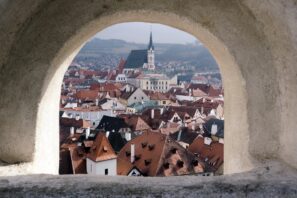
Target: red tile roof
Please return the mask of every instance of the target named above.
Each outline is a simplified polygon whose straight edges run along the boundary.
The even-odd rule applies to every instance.
[[[121,150],[118,155],[117,162],[117,171],[119,175],[127,175],[132,168],[136,167],[145,176],[159,176],[182,175],[192,173],[194,173],[194,166],[192,162],[196,159],[193,154],[187,152],[184,148],[174,141],[167,136],[159,133],[153,132],[147,132],[137,137],[126,144]],[[130,160],[131,156],[131,144],[135,144],[135,160],[132,164]]]
[[[211,170],[214,171],[215,171],[223,164],[224,160],[224,145],[216,141],[214,141],[209,145],[204,144],[204,138],[200,136],[198,136],[189,147],[188,149],[190,152],[199,154],[199,158],[204,161],[207,159],[206,163],[209,165]]]
[[[104,133],[99,133],[96,138],[90,150],[90,153],[86,156],[90,159],[97,162],[107,160],[114,159],[117,157],[111,145],[106,137]]]

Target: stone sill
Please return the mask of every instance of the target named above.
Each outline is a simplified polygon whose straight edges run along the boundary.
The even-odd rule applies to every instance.
[[[82,197],[86,196],[91,197],[181,197],[273,197],[297,197],[297,171],[284,165],[274,164],[273,165],[264,167],[248,172],[229,175],[209,177],[199,176],[158,177],[134,177],[112,176],[71,175],[29,175],[4,177],[0,177],[0,197]]]

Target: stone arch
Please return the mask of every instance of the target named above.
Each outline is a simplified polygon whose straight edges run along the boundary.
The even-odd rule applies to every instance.
[[[142,1],[113,1],[106,3],[99,1],[43,1],[39,4],[33,4],[31,12],[27,13],[25,21],[20,22],[21,27],[15,27],[15,33],[7,43],[7,50],[0,53],[5,57],[0,64],[0,90],[5,97],[0,100],[1,111],[0,124],[0,159],[10,163],[27,162],[21,165],[10,166],[0,169],[0,174],[5,174],[27,173],[57,173],[58,167],[58,101],[62,79],[69,62],[81,45],[97,32],[108,26],[116,23],[133,21],[156,22],[171,26],[189,32],[198,38],[208,47],[220,66],[225,90],[225,117],[226,121],[225,152],[225,173],[231,173],[249,170],[259,165],[267,159],[279,158],[279,132],[281,128],[279,120],[280,107],[278,101],[278,94],[277,71],[272,61],[273,57],[267,43],[269,38],[262,28],[261,24],[246,5],[237,1],[174,1],[169,0],[148,2]],[[21,19],[9,19],[10,13],[5,13],[8,21]],[[263,93],[267,93],[274,97],[267,99]]]

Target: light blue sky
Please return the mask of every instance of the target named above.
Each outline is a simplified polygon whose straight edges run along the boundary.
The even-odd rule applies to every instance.
[[[103,39],[119,39],[124,40],[129,42],[142,43],[148,43],[149,37],[150,29],[152,29],[153,35],[153,39],[155,43],[182,43],[180,44],[189,43],[193,43],[198,40],[190,34],[180,30],[165,25],[153,23],[133,22],[128,23],[122,23],[111,26],[98,33],[97,33],[95,37]]]

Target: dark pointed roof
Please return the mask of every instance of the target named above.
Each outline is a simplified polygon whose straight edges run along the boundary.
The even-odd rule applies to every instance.
[[[214,135],[221,138],[224,138],[224,120],[220,120],[215,118],[212,118],[208,120],[204,125],[204,129],[205,133],[207,133],[210,137],[211,133],[211,129],[213,124],[216,124],[217,126],[217,133]]]
[[[150,49],[153,49],[154,51],[154,47],[152,37],[152,31],[150,34],[150,38],[148,47],[148,51]]]
[[[99,124],[96,129],[103,129],[103,130],[112,132],[114,130],[116,132],[117,132],[122,128],[129,128],[127,124],[125,122],[123,118],[113,117],[108,116],[104,115],[101,120]]]
[[[144,63],[147,63],[147,50],[131,50],[131,51],[125,63],[124,68],[142,68]]]

